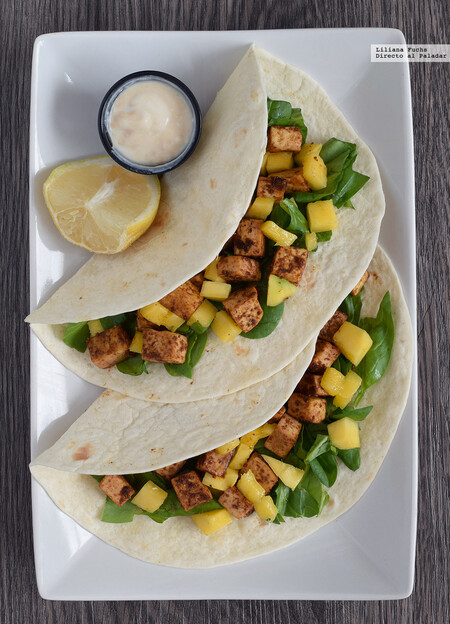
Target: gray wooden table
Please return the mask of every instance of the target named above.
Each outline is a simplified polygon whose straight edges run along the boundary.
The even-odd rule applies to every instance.
[[[336,27],[395,27],[401,29],[410,43],[445,43],[445,25],[449,23],[448,3],[438,0],[373,1],[370,6],[362,1],[326,0],[319,2],[247,0],[4,0],[0,1],[1,124],[0,128],[1,172],[0,273],[1,305],[1,389],[2,395],[0,472],[1,480],[0,517],[0,620],[6,624],[118,622],[193,622],[197,623],[240,622],[271,624],[281,622],[397,623],[439,624],[450,621],[448,595],[448,484],[445,480],[449,466],[448,411],[449,246],[448,169],[445,145],[449,145],[448,118],[449,64],[419,62],[411,65],[416,164],[418,304],[418,353],[420,386],[419,439],[419,504],[416,582],[411,598],[388,602],[346,602],[228,601],[192,602],[66,603],[43,601],[38,594],[35,579],[32,544],[29,462],[29,332],[22,320],[28,312],[28,146],[30,83],[32,46],[36,36],[46,32],[77,30],[177,30]]]

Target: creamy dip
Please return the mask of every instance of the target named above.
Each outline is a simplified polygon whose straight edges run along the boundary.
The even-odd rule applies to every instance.
[[[144,165],[159,165],[170,162],[182,153],[190,142],[194,127],[194,119],[192,110],[186,98],[175,88],[167,83],[157,80],[141,80],[124,89],[113,102],[107,122],[108,130],[114,149],[130,161]]]

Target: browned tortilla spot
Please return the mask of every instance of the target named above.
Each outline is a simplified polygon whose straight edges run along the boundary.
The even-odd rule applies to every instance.
[[[83,446],[78,447],[74,453],[72,454],[72,458],[74,461],[85,460],[89,458],[92,455],[93,447],[91,443],[88,443]]]

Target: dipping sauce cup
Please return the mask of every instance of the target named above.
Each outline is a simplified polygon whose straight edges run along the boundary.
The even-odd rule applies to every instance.
[[[201,133],[201,114],[197,100],[188,87],[175,77],[162,72],[149,70],[129,74],[114,84],[106,94],[100,106],[98,118],[98,127],[101,140],[106,151],[120,165],[134,172],[144,174],[158,174],[171,170],[185,162],[194,151]]]

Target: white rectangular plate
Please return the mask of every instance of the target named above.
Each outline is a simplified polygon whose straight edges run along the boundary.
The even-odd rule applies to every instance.
[[[307,72],[319,81],[378,159],[387,203],[380,240],[399,272],[415,327],[415,230],[412,127],[408,65],[401,63],[370,63],[370,44],[404,44],[403,34],[393,29],[338,29],[211,32],[85,32],[52,34],[39,37],[35,45],[32,76],[30,179],[31,301],[33,308],[43,301],[85,261],[88,254],[64,241],[53,225],[42,198],[42,184],[52,168],[61,163],[103,153],[96,126],[97,111],[103,95],[114,82],[127,73],[145,69],[158,69],[175,75],[189,84],[204,112],[252,41]],[[34,547],[39,591],[43,597],[56,600],[195,599],[391,599],[409,596],[413,581],[416,521],[417,439],[417,403],[415,372],[410,400],[389,454],[369,491],[348,513],[298,544],[258,559],[211,570],[181,570],[151,565],[132,559],[88,533],[55,507],[43,490],[33,482]],[[32,458],[52,444],[100,393],[100,389],[85,383],[63,367],[31,336],[31,430]]]

